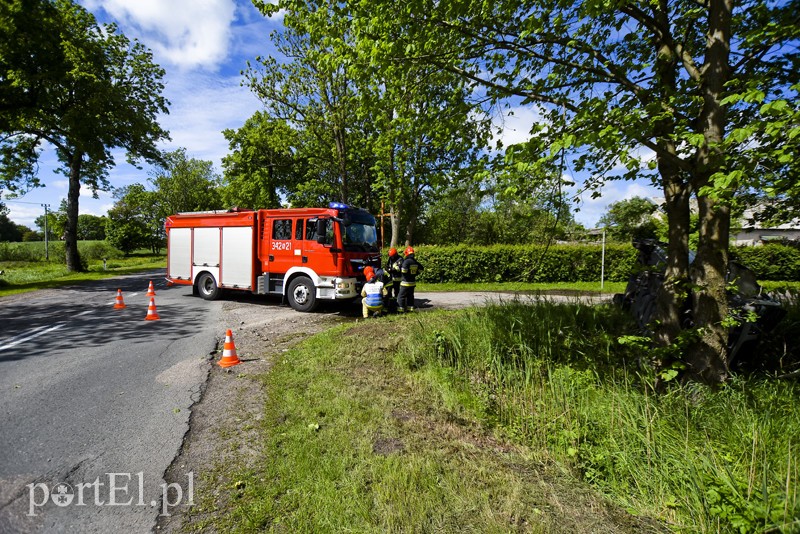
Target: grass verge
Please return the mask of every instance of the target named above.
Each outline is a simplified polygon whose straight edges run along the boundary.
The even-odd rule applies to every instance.
[[[458,312],[440,321],[432,317],[418,321],[410,333],[405,365],[430,378],[448,396],[450,408],[474,415],[512,440],[545,452],[604,494],[636,515],[656,517],[680,532],[800,532],[800,510],[797,443],[800,432],[800,415],[796,410],[800,392],[797,382],[738,377],[717,391],[694,384],[671,387],[665,394],[652,394],[652,379],[639,362],[648,358],[643,350],[617,343],[620,335],[631,330],[628,317],[613,308],[564,305],[508,303]]]
[[[163,255],[150,255],[141,254],[107,261],[104,269],[103,260],[91,260],[87,261],[88,271],[80,273],[70,273],[64,264],[39,261],[8,261],[0,262],[0,269],[5,272],[0,278],[0,297],[44,289],[64,286],[80,281],[103,279],[138,272],[144,270],[164,268],[167,262]]]
[[[343,325],[316,336],[277,358],[271,371],[262,377],[268,395],[256,459],[243,466],[212,469],[213,486],[224,490],[200,496],[198,506],[205,518],[193,528],[214,530],[312,532],[352,531],[357,532],[510,532],[643,532],[660,530],[656,523],[632,516],[580,482],[550,459],[547,453],[495,437],[474,415],[449,403],[450,394],[417,370],[409,368],[405,359],[408,327],[420,321],[437,320],[448,315],[433,313],[418,316],[394,318]]]
[[[654,395],[648,373],[639,370],[640,349],[617,342],[631,328],[628,316],[611,307],[510,303],[454,312],[435,312],[343,325],[315,337],[277,358],[271,371],[260,378],[269,396],[256,439],[248,442],[248,464],[217,466],[209,485],[219,490],[199,497],[204,520],[191,526],[225,531],[488,532],[530,531],[535,532],[798,532],[800,528],[797,441],[800,434],[800,388],[796,382],[737,377],[721,389],[676,384],[665,393]]]

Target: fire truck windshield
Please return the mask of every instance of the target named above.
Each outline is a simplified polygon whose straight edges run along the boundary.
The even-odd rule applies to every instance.
[[[343,246],[346,251],[363,252],[378,252],[377,234],[374,219],[371,221],[351,221],[350,224],[344,225],[343,240]]]

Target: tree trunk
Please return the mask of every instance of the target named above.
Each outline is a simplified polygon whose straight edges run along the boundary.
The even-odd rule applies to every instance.
[[[675,119],[671,116],[666,116],[654,125],[656,141],[663,151],[658,153],[657,164],[665,197],[668,228],[667,262],[664,281],[657,296],[655,315],[655,338],[659,346],[666,347],[672,345],[682,331],[681,314],[688,296],[690,212],[690,185],[682,179],[677,163],[677,151],[675,143]],[[662,94],[661,98],[669,106],[676,92],[677,76],[677,63],[666,34],[656,40],[657,59],[654,68]],[[662,27],[669,28],[669,6],[667,0],[661,0],[653,15]]]
[[[700,241],[696,260],[691,267],[691,276],[693,284],[693,313],[696,325],[700,327],[700,338],[690,349],[691,375],[708,383],[723,382],[728,377],[727,345],[728,329],[723,322],[728,313],[725,276],[727,270],[730,211],[728,206],[722,205],[706,197],[702,197],[698,200],[700,216]]]
[[[677,169],[665,163],[659,162],[665,192],[668,228],[667,262],[664,281],[657,295],[655,317],[655,337],[658,344],[663,347],[672,345],[683,328],[681,315],[688,297],[689,261],[690,192],[687,184],[682,183]]]
[[[71,272],[80,272],[84,270],[80,260],[77,241],[77,230],[79,209],[80,177],[82,161],[82,152],[76,152],[71,157],[69,163],[69,182],[67,198],[67,203],[66,222],[64,232],[66,263],[67,269]]]
[[[399,243],[400,225],[400,209],[399,205],[395,204],[395,205],[390,206],[391,211],[390,220],[391,232],[391,236],[390,247],[397,248]]]
[[[334,139],[337,155],[337,164],[341,182],[340,193],[340,202],[347,204],[349,201],[349,182],[347,168],[347,158],[345,134],[341,127],[336,126],[334,129]]]
[[[707,36],[707,49],[701,85],[703,108],[697,122],[698,130],[704,137],[704,143],[697,152],[693,186],[698,195],[698,204],[700,223],[697,257],[690,270],[693,292],[693,316],[701,337],[691,346],[687,356],[691,375],[707,383],[723,382],[728,377],[727,344],[728,329],[723,322],[728,312],[725,277],[727,269],[730,226],[730,207],[724,202],[732,197],[737,184],[732,184],[724,190],[714,190],[715,199],[702,189],[713,185],[712,178],[716,172],[726,172],[719,146],[723,140],[726,127],[726,112],[721,103],[729,76],[730,41],[733,0],[711,0],[709,4],[709,28]]]

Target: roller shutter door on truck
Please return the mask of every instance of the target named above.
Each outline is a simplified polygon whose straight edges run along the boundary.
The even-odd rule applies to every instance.
[[[253,227],[223,227],[222,232],[222,259],[221,286],[226,287],[235,287],[243,289],[252,289],[253,251]]]
[[[191,278],[191,228],[171,228],[169,236],[169,251],[168,277],[175,279],[180,279],[187,280]]]

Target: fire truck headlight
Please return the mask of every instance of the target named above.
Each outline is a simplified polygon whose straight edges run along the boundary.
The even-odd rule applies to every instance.
[[[337,285],[337,289],[341,289],[339,290],[345,289],[349,289],[351,285],[350,282],[339,282]]]

